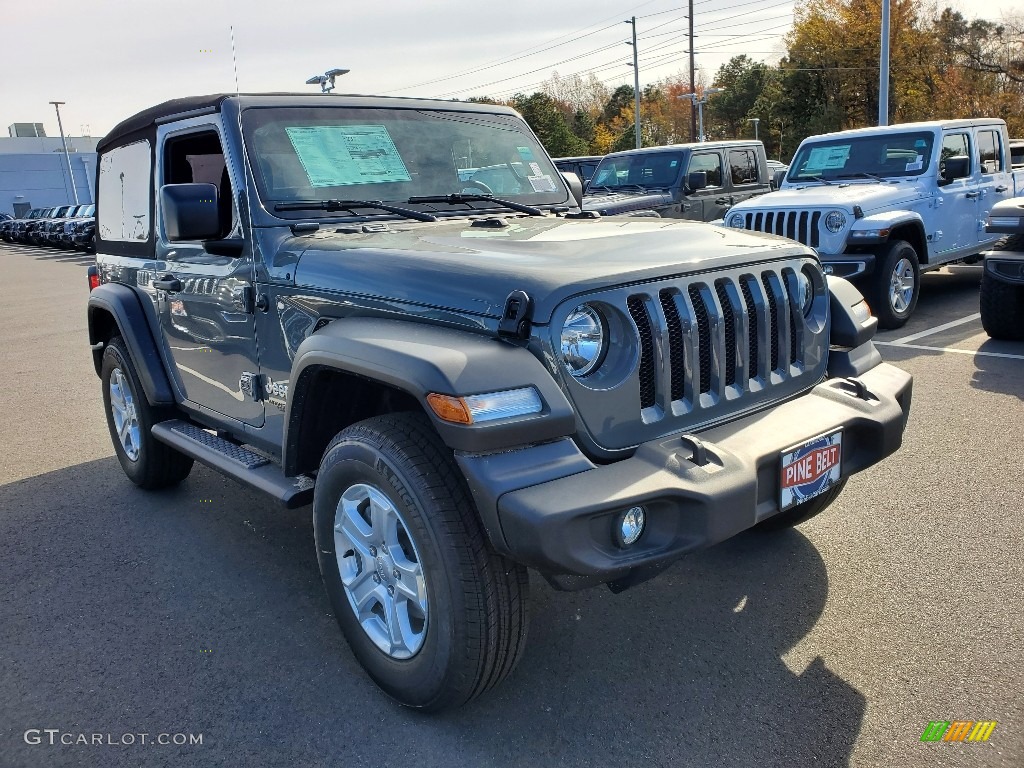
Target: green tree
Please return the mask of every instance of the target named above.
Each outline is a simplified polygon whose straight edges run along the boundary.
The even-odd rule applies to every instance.
[[[557,102],[544,92],[536,92],[529,96],[518,94],[512,99],[512,104],[523,116],[550,155],[554,157],[581,155],[587,152],[589,144],[572,133]]]

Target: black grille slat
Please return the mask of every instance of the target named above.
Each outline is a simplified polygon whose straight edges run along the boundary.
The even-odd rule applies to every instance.
[[[741,278],[740,284],[748,316],[748,347],[749,367],[752,377],[759,375],[759,318],[756,305],[754,301],[750,285],[754,278],[750,277]]]
[[[682,323],[675,302],[673,292],[664,290],[659,293],[660,302],[666,318],[669,344],[669,353],[671,380],[670,396],[672,400],[679,400],[683,398],[685,390],[685,361]]]
[[[778,329],[778,313],[775,293],[769,279],[768,273],[762,274],[762,282],[765,291],[770,317],[770,342],[771,346],[770,361],[770,370],[777,370],[779,366]]]
[[[818,230],[821,214],[820,212],[814,211],[811,217],[810,230],[810,246],[815,247],[819,247],[819,230]]]
[[[698,332],[700,381],[699,392],[703,394],[710,391],[711,373],[711,345],[710,322],[708,314],[699,286],[691,285],[688,290],[688,294],[692,303]]]
[[[639,383],[641,408],[646,408],[655,405],[655,375],[653,335],[648,311],[642,298],[638,296],[630,296],[627,301],[627,307],[639,333],[640,347]]]
[[[797,240],[799,236],[796,229],[797,221],[797,216],[792,212],[786,213],[786,237],[795,240]]]
[[[716,283],[716,293],[722,308],[725,342],[725,385],[730,386],[736,384],[736,370],[737,342],[735,328],[735,309],[728,294],[725,281],[721,280]]]

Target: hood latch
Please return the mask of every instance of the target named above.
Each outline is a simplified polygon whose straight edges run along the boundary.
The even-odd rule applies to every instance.
[[[533,306],[532,298],[524,291],[516,290],[510,293],[506,299],[501,319],[499,323],[498,332],[500,336],[521,339],[526,339],[530,337]]]

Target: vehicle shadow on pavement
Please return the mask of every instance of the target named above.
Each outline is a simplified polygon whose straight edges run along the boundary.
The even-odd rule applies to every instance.
[[[845,765],[864,716],[866,698],[817,659],[797,675],[780,658],[813,628],[827,602],[828,578],[821,556],[801,533],[746,534],[681,562],[658,579],[617,596],[602,589],[559,594],[534,577],[530,640],[519,668],[502,686],[458,711],[430,717],[400,708],[380,693],[354,660],[334,622],[317,571],[309,508],[288,512],[200,466],[177,489],[149,494],[131,486],[112,457],[0,486],[0,667],[0,751],[7,765],[328,765],[505,766],[742,766]],[[30,727],[72,733],[202,733],[201,746],[28,746],[22,736]]]
[[[973,359],[975,369],[970,382],[973,388],[995,393],[1007,394],[1024,400],[1024,381],[1020,374],[1022,362],[1018,359],[992,357],[984,354],[976,354]],[[988,339],[978,348],[978,352],[1013,354],[1020,355],[1024,354],[1024,344]]]

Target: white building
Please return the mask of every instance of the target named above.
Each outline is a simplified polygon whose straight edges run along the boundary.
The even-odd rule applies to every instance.
[[[15,137],[0,137],[0,212],[20,214],[34,207],[47,207],[75,203],[71,182],[72,176],[79,203],[92,203],[96,171],[96,146],[100,137],[67,137],[68,154],[66,158],[60,137],[22,136]],[[68,159],[72,168],[69,174]]]

